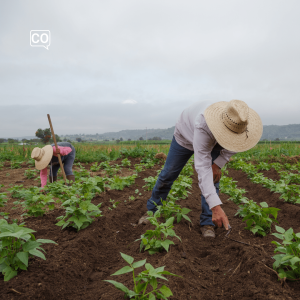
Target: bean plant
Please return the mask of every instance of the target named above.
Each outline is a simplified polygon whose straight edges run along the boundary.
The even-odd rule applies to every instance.
[[[190,222],[192,221],[190,219],[187,215],[191,210],[187,208],[183,208],[173,200],[168,200],[170,201],[162,201],[162,205],[158,206],[157,207],[158,210],[161,216],[166,220],[175,215],[176,218],[177,216],[177,222],[178,224],[181,220],[183,218]]]
[[[26,169],[24,175],[27,179],[31,179],[34,178],[37,174],[36,170],[27,169],[27,171]]]
[[[120,253],[122,257],[129,265],[122,268],[110,276],[120,275],[132,272],[133,284],[133,290],[131,290],[125,286],[123,284],[113,280],[103,280],[112,284],[116,287],[116,288],[124,293],[124,298],[127,299],[144,300],[167,299],[173,295],[171,290],[165,285],[160,285],[162,284],[158,280],[168,280],[162,275],[177,276],[176,275],[164,270],[165,267],[159,267],[155,269],[150,263],[146,263],[146,259],[134,263],[134,258],[126,254]],[[135,270],[145,265],[145,270],[135,276]],[[152,287],[152,291],[147,292],[147,288],[150,286]]]
[[[260,235],[265,236],[271,229],[271,224],[274,222],[278,223],[277,218],[278,212],[280,209],[272,207],[268,207],[268,205],[265,201],[258,204],[252,200],[243,200],[243,204],[239,206],[239,211],[235,214],[243,217],[243,221],[246,221],[246,225],[248,225],[244,228],[249,230],[254,234],[256,233]],[[272,214],[273,218],[270,218]]]
[[[58,226],[62,226],[62,230],[63,229],[68,226],[75,228],[78,231],[87,227],[93,222],[95,217],[100,217],[101,213],[100,209],[101,203],[96,206],[89,201],[85,201],[84,196],[79,197],[73,196],[68,200],[61,205],[65,208],[66,212],[65,216],[61,216],[57,218],[59,222],[55,224]]]
[[[300,279],[300,233],[294,233],[292,228],[286,230],[279,226],[275,226],[277,233],[271,234],[283,241],[280,243],[276,241],[271,242],[276,245],[274,252],[275,253],[279,252],[280,254],[273,255],[273,259],[276,261],[273,264],[273,268],[277,271],[280,278],[286,278],[292,280]]]
[[[141,240],[140,251],[144,250],[149,252],[150,255],[166,250],[168,252],[170,244],[171,245],[175,243],[167,238],[168,236],[177,238],[181,241],[180,237],[177,236],[173,228],[174,217],[167,219],[165,223],[161,223],[156,219],[160,217],[160,212],[156,210],[155,214],[149,210],[147,215],[149,215],[148,219],[152,225],[157,227],[153,230],[147,230],[146,233],[142,234],[140,239],[136,240],[137,241]]]
[[[35,256],[39,257],[46,260],[45,256],[40,250],[45,252],[41,245],[45,243],[52,243],[56,244],[54,241],[46,239],[36,239],[33,234],[34,230],[24,227],[24,224],[18,225],[16,223],[10,224],[4,219],[0,219],[0,271],[4,276],[4,281],[8,281],[17,275],[19,269],[23,270],[27,270],[28,265],[30,257]]]
[[[7,201],[8,201],[7,197],[7,193],[0,193],[0,207],[4,207]]]

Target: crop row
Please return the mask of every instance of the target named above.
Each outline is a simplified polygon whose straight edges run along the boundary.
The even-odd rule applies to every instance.
[[[256,203],[243,195],[248,191],[238,188],[235,181],[231,178],[224,175],[228,173],[228,171],[224,169],[220,182],[220,191],[230,196],[228,200],[232,201],[239,206],[236,215],[243,217],[243,221],[246,221],[246,225],[245,229],[249,230],[254,234],[258,234],[264,236],[271,231],[271,226],[273,222],[278,223],[277,216],[280,209],[273,207],[268,207],[267,202]],[[276,241],[271,242],[276,245],[273,258],[275,261],[273,264],[273,268],[278,272],[278,276],[284,280],[286,279],[295,280],[300,278],[300,233],[294,233],[292,228],[286,230],[276,225],[275,226],[277,233],[271,234],[283,241],[280,243]],[[281,254],[276,254],[278,252]]]
[[[126,156],[121,162],[121,166],[116,164],[110,164],[106,161],[99,164],[95,163],[91,167],[91,171],[102,171],[106,174],[102,177],[97,176],[91,177],[91,173],[79,163],[75,163],[79,169],[75,174],[77,179],[71,186],[67,186],[61,181],[50,183],[43,189],[36,187],[24,189],[22,185],[11,187],[9,191],[12,197],[18,199],[13,204],[22,206],[26,212],[23,216],[42,216],[46,211],[54,209],[54,203],[60,204],[65,211],[65,215],[58,217],[57,226],[66,227],[74,227],[77,231],[85,228],[91,224],[96,217],[101,217],[102,213],[100,209],[101,204],[95,205],[90,202],[98,194],[107,189],[123,190],[127,186],[132,185],[140,172],[147,168],[151,168],[159,161],[154,156],[154,152],[148,151],[139,164],[134,165],[134,174],[126,177],[117,176],[120,167],[129,167],[131,163]],[[190,161],[182,171],[181,175],[174,183],[168,197],[168,201],[164,201],[155,214],[149,217],[151,224],[155,226],[155,230],[147,230],[141,237],[141,250],[147,251],[151,254],[165,250],[168,251],[169,247],[173,242],[169,240],[167,236],[176,237],[173,223],[176,217],[178,223],[183,218],[190,221],[187,215],[190,210],[179,205],[178,200],[186,197],[193,181],[190,177],[193,173],[192,163]],[[27,270],[29,256],[35,255],[45,259],[42,253],[41,242],[55,242],[38,239],[34,245],[35,238],[31,229],[24,227],[24,223],[17,225],[17,220],[9,225],[6,220],[2,219],[0,225],[0,270],[4,275],[4,281],[9,280],[17,275],[18,269]],[[141,272],[135,279],[133,292],[118,283],[114,282],[115,286],[136,299],[154,299],[155,294],[157,298],[166,299],[173,293],[164,285],[157,289],[157,278],[164,279],[162,274],[173,275],[160,268],[156,269],[146,263],[146,271]],[[144,178],[146,189],[151,189],[156,181],[156,177]],[[146,287],[145,283],[138,283],[140,278],[152,285],[153,289],[151,293],[145,294]],[[137,265],[142,266],[142,262],[137,262],[134,266],[131,261],[130,269],[133,273]],[[37,248],[28,249],[28,241]],[[118,202],[113,202],[112,208],[116,208]],[[126,254],[122,254],[123,258],[131,259]],[[165,222],[160,222],[160,217],[164,218]],[[6,197],[6,193],[2,193],[2,198]]]
[[[257,172],[262,169],[261,164],[256,166],[250,163],[247,163],[242,160],[235,160],[230,163],[230,167],[235,168],[233,169],[241,170],[247,174],[249,179],[254,183],[260,184],[269,189],[273,192],[280,194],[280,198],[285,200],[287,202],[298,204],[300,203],[300,186],[298,185],[300,182],[300,174],[289,173],[285,171],[279,172],[281,178],[279,181],[275,181],[266,177],[261,173]],[[272,164],[267,166],[263,165],[264,169],[269,168],[272,166],[274,167],[274,164]]]

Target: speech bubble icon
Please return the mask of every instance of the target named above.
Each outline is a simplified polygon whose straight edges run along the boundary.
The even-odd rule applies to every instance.
[[[48,47],[50,46],[51,42],[51,35],[50,30],[31,30],[30,33],[30,46],[35,47],[43,47],[49,50]]]

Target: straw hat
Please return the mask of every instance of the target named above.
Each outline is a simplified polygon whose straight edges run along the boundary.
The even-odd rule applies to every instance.
[[[206,121],[209,128],[219,144],[225,149],[236,152],[242,152],[250,149],[256,145],[262,136],[263,128],[262,122],[258,114],[244,102],[240,100],[232,100],[228,102],[223,101],[215,103],[211,105],[205,110],[204,115]]]
[[[51,160],[53,155],[53,149],[51,145],[48,145],[42,148],[36,147],[32,150],[31,157],[31,158],[35,159],[35,165],[36,169],[41,170],[47,167],[47,166]]]

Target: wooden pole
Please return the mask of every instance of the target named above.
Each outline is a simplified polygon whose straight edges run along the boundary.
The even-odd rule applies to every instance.
[[[57,150],[58,150],[58,146],[56,140],[56,139],[53,128],[50,116],[51,115],[47,114],[48,119],[52,135],[53,139],[56,149]],[[66,177],[62,163],[60,154],[57,154],[59,162],[63,175],[63,177],[66,184]]]

